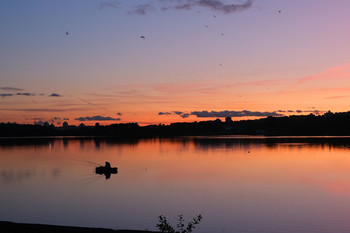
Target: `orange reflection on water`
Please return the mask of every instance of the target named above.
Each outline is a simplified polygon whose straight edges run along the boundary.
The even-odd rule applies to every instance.
[[[254,232],[318,232],[320,224],[327,232],[345,232],[350,226],[346,220],[350,213],[350,166],[349,145],[347,141],[334,143],[327,140],[314,141],[300,140],[232,139],[184,138],[138,140],[121,142],[103,139],[79,138],[55,139],[22,143],[2,144],[0,148],[0,185],[3,191],[0,195],[0,200],[4,210],[0,212],[0,218],[4,220],[21,220],[53,224],[112,227],[118,222],[122,228],[154,229],[156,217],[163,214],[176,219],[176,215],[182,213],[186,216],[203,215],[205,221],[200,227],[200,232],[216,232],[225,230],[229,232],[249,231]],[[107,180],[94,172],[96,166],[103,165],[106,160],[118,168],[118,174],[114,174]],[[25,209],[10,205],[14,201],[19,201]],[[96,211],[104,211],[103,219],[96,216]]]

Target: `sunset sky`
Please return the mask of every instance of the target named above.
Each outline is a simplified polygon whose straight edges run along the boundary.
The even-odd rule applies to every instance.
[[[67,121],[70,125],[83,123],[87,125],[137,122],[141,125],[177,122],[186,122],[221,119],[230,115],[233,120],[252,119],[271,115],[275,116],[346,111],[350,111],[350,1],[343,0],[146,0],[9,0],[0,2],[0,122],[30,123],[47,121],[58,126]]]

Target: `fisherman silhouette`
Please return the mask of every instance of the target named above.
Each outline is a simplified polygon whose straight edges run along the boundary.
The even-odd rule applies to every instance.
[[[95,170],[96,174],[104,175],[106,179],[109,179],[111,175],[112,174],[116,174],[118,173],[118,169],[119,168],[115,167],[112,168],[109,162],[106,161],[105,164],[105,166],[101,166],[97,167],[96,168]]]

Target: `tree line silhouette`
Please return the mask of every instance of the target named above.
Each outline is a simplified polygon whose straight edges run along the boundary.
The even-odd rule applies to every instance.
[[[232,121],[230,117],[226,117],[225,122],[218,119],[210,121],[205,121],[185,123],[172,123],[168,125],[161,124],[155,125],[139,126],[138,123],[125,123],[106,125],[101,125],[97,123],[93,126],[85,126],[83,123],[78,126],[73,125],[69,125],[65,122],[63,126],[57,127],[52,124],[46,124],[40,125],[32,124],[0,123],[0,137],[46,136],[104,136],[120,138],[154,137],[159,136],[189,136],[212,135],[256,135],[279,136],[323,136],[327,135],[346,136],[350,136],[350,112],[331,113],[330,111],[322,115],[316,115],[312,114],[306,115],[298,115],[279,117],[269,117],[253,120]]]

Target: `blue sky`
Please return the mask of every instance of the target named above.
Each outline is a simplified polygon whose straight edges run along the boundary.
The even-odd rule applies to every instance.
[[[347,98],[349,53],[348,12],[350,2],[343,0],[330,1],[322,0],[298,1],[257,0],[253,1],[170,0],[114,1],[80,0],[66,1],[13,0],[1,2],[0,13],[1,38],[0,53],[0,103],[1,121],[31,122],[36,116],[48,120],[55,118],[69,118],[72,122],[81,117],[103,116],[118,119],[122,122],[162,123],[199,120],[194,116],[184,119],[175,114],[159,116],[159,112],[230,111],[273,112],[279,110],[298,110],[307,111],[311,108],[323,111],[348,111]],[[33,93],[29,96],[21,95],[3,96],[11,94],[6,87],[21,89],[23,93]],[[344,67],[340,78],[338,73],[329,75],[328,70],[336,67]],[[311,80],[308,84],[297,85],[301,79]],[[59,98],[52,98],[51,93],[59,94]],[[312,79],[307,77],[324,77],[328,78]],[[223,9],[237,9],[231,12]],[[188,8],[174,9],[181,6]]]

